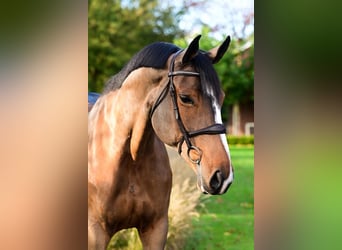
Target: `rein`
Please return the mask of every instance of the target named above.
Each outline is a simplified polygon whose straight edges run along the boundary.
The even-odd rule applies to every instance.
[[[169,91],[172,100],[175,117],[179,128],[182,134],[183,135],[181,139],[178,143],[178,153],[181,154],[182,152],[182,146],[185,140],[188,148],[187,155],[190,161],[198,165],[200,164],[202,153],[201,149],[197,147],[192,144],[190,138],[201,135],[206,134],[211,135],[218,134],[222,134],[226,133],[226,129],[223,124],[214,124],[204,128],[194,131],[187,131],[182,121],[179,110],[177,101],[177,97],[175,87],[173,80],[173,77],[178,75],[189,76],[194,76],[198,77],[201,75],[197,72],[185,71],[174,71],[174,64],[176,57],[183,51],[181,50],[174,54],[172,59],[170,63],[170,70],[168,74],[169,79],[168,83],[161,93],[152,107],[150,114],[150,118],[152,118],[154,112],[161,102],[163,101],[167,94],[167,91]],[[198,155],[198,158],[195,159],[191,158],[190,153],[191,151],[195,151]]]

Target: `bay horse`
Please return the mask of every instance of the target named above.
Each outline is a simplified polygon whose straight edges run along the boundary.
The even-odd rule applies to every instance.
[[[114,76],[106,83],[105,88],[88,115],[88,249],[97,250],[105,250],[110,239],[116,232],[122,229],[136,227],[144,249],[164,249],[168,230],[168,211],[172,180],[172,175],[165,144],[175,148],[194,170],[197,175],[197,184],[202,193],[215,195],[225,193],[233,180],[233,170],[220,110],[224,97],[217,74],[212,66],[222,58],[228,48],[230,41],[229,35],[221,45],[206,52],[199,49],[200,34],[183,50],[171,43],[159,42],[149,45],[136,54],[119,73]]]

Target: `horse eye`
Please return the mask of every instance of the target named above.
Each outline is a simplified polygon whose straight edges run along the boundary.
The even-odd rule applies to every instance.
[[[184,104],[194,104],[194,102],[189,96],[185,95],[179,95],[179,96],[181,100]]]

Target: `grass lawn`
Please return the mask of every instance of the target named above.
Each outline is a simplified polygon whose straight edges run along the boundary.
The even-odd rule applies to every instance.
[[[240,250],[250,250],[254,249],[254,147],[246,147],[230,146],[231,156],[234,168],[234,181],[225,195],[219,196],[203,196],[202,201],[205,205],[204,209],[199,207],[200,217],[193,221],[193,234],[187,241],[185,250],[205,250],[209,249]]]

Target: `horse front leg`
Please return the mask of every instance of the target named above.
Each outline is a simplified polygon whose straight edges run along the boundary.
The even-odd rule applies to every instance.
[[[96,222],[92,222],[88,221],[88,250],[106,250],[109,242],[110,238],[107,232],[102,228],[100,224]]]
[[[153,223],[146,228],[140,229],[138,229],[139,234],[143,247],[144,250],[163,250],[165,246],[167,238],[168,226],[168,219],[167,215],[166,215],[154,223]]]

